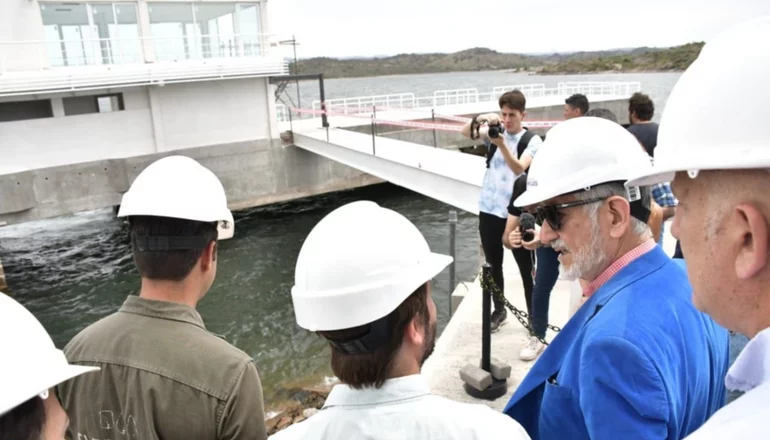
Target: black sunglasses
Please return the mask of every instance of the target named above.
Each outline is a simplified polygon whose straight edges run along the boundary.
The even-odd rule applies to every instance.
[[[603,201],[606,199],[604,198],[596,198],[592,199],[543,206],[536,208],[536,220],[538,225],[542,226],[546,220],[554,231],[558,231],[562,225],[562,218],[563,214],[560,210],[568,208],[580,206]]]

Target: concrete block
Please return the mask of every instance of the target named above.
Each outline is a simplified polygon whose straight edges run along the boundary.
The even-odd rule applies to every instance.
[[[460,376],[463,381],[470,386],[480,391],[482,391],[492,385],[493,381],[492,375],[479,367],[468,364],[460,370]]]
[[[508,379],[511,375],[512,367],[508,364],[498,358],[492,357],[490,360],[490,372],[493,378],[499,380],[503,380]],[[478,365],[481,366],[481,360]]]

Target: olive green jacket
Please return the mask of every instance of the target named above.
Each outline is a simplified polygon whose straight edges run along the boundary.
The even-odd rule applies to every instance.
[[[59,386],[56,391],[70,419],[68,437],[74,440],[86,439],[198,440],[266,439],[262,390],[256,366],[252,358],[219,337],[207,331],[198,312],[190,306],[129,296],[119,311],[88,327],[73,338],[64,350],[69,361],[79,365],[100,366],[101,371],[78,377]]]

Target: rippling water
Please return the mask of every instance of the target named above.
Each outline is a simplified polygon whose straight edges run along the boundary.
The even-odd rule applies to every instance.
[[[323,216],[338,206],[354,200],[369,199],[403,214],[417,225],[434,251],[449,252],[448,206],[392,185],[386,184],[362,189],[323,196],[236,213],[236,237],[221,243],[217,279],[212,289],[198,306],[208,328],[254,357],[258,362],[268,406],[286,397],[285,388],[319,381],[329,374],[327,346],[316,336],[295,325],[290,295],[296,257],[307,234]],[[79,330],[116,310],[128,294],[138,293],[139,279],[131,259],[125,224],[108,209],[67,217],[0,228],[0,254],[8,276],[8,283],[14,295],[40,319],[59,347],[63,347]],[[457,229],[458,256],[457,271],[458,280],[472,280],[478,261],[477,217],[460,211]],[[449,304],[448,269],[435,279],[433,293],[439,313],[439,326],[442,330],[447,321]],[[372,232],[372,252],[376,252],[376,230]]]

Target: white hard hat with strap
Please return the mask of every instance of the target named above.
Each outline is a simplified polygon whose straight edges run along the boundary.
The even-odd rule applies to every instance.
[[[0,416],[37,395],[47,399],[49,389],[65,381],[84,373],[100,369],[96,367],[70,365],[62,351],[58,350],[40,322],[25,308],[12,298],[0,292],[0,352],[3,356],[0,365]]]
[[[767,106],[770,101],[770,15],[742,23],[726,30],[707,42],[695,62],[683,73],[670,94],[661,118],[653,169],[637,173],[627,185],[646,185],[673,180],[675,172],[686,171],[695,178],[700,170],[770,168],[770,124],[767,120]]]
[[[624,182],[635,173],[651,167],[649,158],[633,135],[617,123],[602,118],[592,117],[581,117],[565,121],[553,127],[532,162],[528,175],[526,192],[514,201],[515,206],[524,207],[538,204],[559,196],[583,190],[587,190],[597,185],[612,182]]]
[[[155,161],[142,171],[133,182],[129,190],[123,197],[118,217],[141,216],[153,216],[183,219],[201,222],[218,222],[218,240],[232,238],[234,231],[233,216],[227,205],[227,199],[223,185],[214,173],[193,159],[183,156],[170,156]]]
[[[295,284],[291,291],[297,325],[311,331],[330,331],[348,329],[374,322],[388,315],[418,288],[442,271],[452,261],[452,257],[431,252],[427,242],[417,228],[401,214],[368,201],[357,201],[338,208],[322,219],[312,230],[303,244],[296,263]]]

